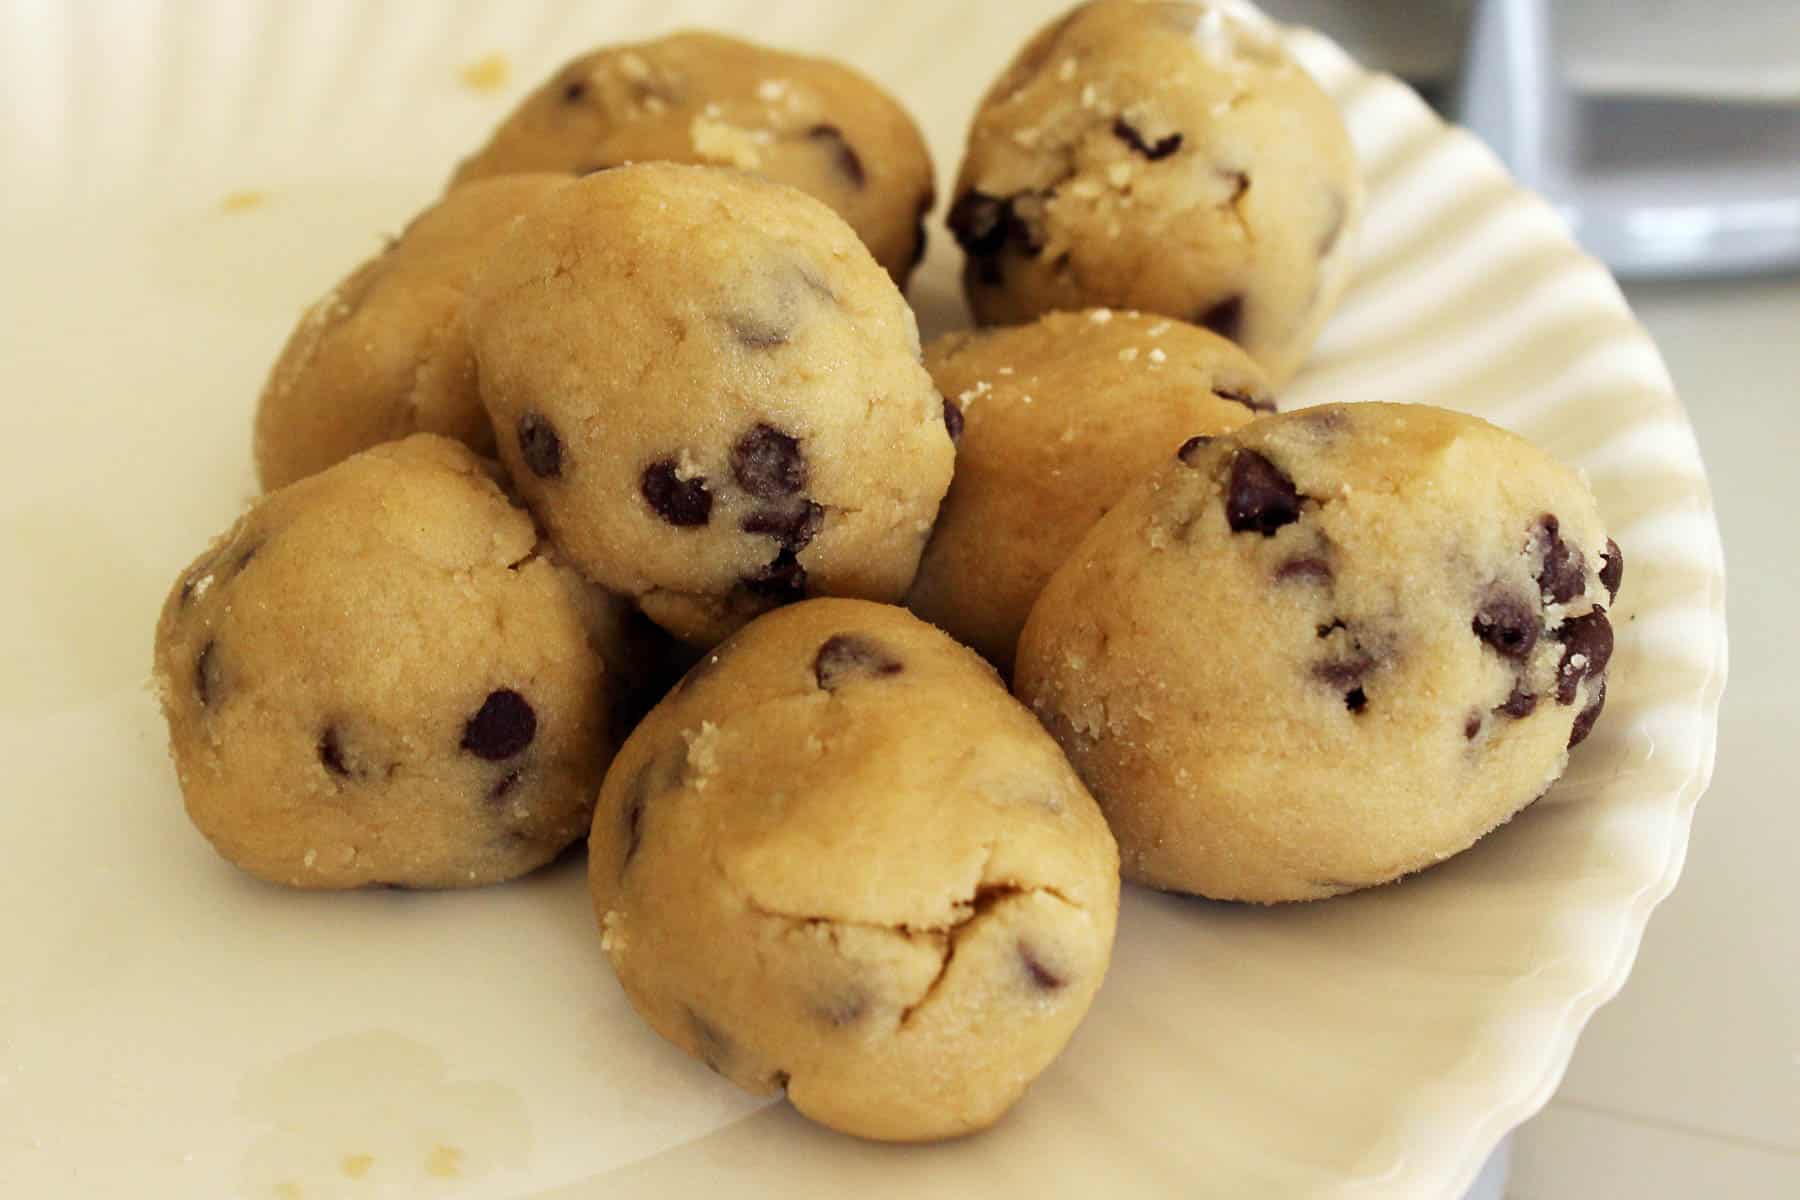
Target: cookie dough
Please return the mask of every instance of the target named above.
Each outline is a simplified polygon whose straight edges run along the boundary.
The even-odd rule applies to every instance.
[[[1034,37],[988,92],[974,119],[947,223],[967,255],[963,281],[971,306],[983,323],[1013,323],[1050,310],[1109,305],[1173,315],[1212,329],[1244,346],[1279,388],[1297,371],[1348,278],[1363,192],[1350,140],[1334,104],[1276,41],[1271,28],[1221,4],[1097,0],[1070,12]]]
[[[946,335],[926,348],[926,364],[939,388],[962,417],[956,471],[909,597],[908,606],[1009,672],[1019,632],[1040,589],[1096,519],[1126,490],[1163,463],[1192,434],[1225,434],[1275,406],[1261,371],[1237,346],[1207,331],[1162,316],[1098,309],[1082,313],[1051,313],[1028,325]]]
[[[610,590],[633,597],[653,620],[694,645],[711,645],[761,610],[811,594],[897,600],[909,585],[954,464],[944,403],[924,369],[913,312],[847,226],[822,204],[793,189],[732,170],[642,163],[585,177],[557,193],[517,224],[476,287],[471,317],[482,394],[516,484],[574,564]]]
[[[812,600],[760,618],[702,660],[627,741],[605,782],[590,838],[589,877],[605,950],[632,1004],[662,1036],[752,1093],[781,1091],[808,1118],[863,1137],[907,1141],[957,1136],[993,1124],[1062,1050],[1087,1009],[1108,964],[1118,902],[1117,852],[1099,811],[1049,737],[977,656],[900,609],[855,600]]]
[[[559,171],[583,174],[630,162],[657,160],[741,168],[800,189],[831,207],[848,223],[901,288],[925,251],[924,219],[933,202],[933,169],[921,133],[901,105],[868,78],[837,62],[791,54],[716,34],[687,32],[645,43],[602,48],[569,62],[525,100],[483,147],[459,166],[452,183],[506,172]]]
[[[565,175],[524,175],[485,181],[456,190],[418,216],[382,253],[365,263],[307,311],[291,335],[264,388],[255,421],[254,454],[262,487],[270,491],[320,471],[360,450],[418,432],[437,433],[463,441],[481,454],[493,454],[493,435],[475,390],[473,359],[461,308],[471,279],[512,219],[569,181]]]
[[[621,685],[601,656],[620,653],[624,606],[606,601],[551,558],[525,513],[509,504],[485,463],[458,443],[427,434],[374,448],[261,499],[175,581],[155,636],[156,679],[187,811],[222,856],[262,879],[312,890],[387,884],[420,888],[472,886],[510,879],[548,862],[586,830],[603,771],[616,745],[611,711]]]
[[[1119,840],[1128,879],[1220,899],[1270,902],[1324,897],[1392,880],[1455,854],[1544,794],[1601,712],[1613,637],[1607,613],[1624,566],[1580,477],[1531,445],[1478,419],[1421,405],[1336,405],[1265,418],[1221,439],[1196,439],[1098,521],[1040,595],[1020,639],[1015,690],[1045,721],[1103,807]]]

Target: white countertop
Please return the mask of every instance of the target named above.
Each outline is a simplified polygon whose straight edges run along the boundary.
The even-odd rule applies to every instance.
[[[1800,778],[1789,758],[1800,722],[1800,516],[1784,485],[1793,480],[1800,448],[1800,276],[1729,282],[1639,284],[1625,289],[1635,311],[1657,341],[1699,434],[1725,539],[1732,662],[1723,708],[1715,779],[1699,807],[1683,879],[1652,919],[1635,969],[1623,992],[1590,1023],[1555,1099],[1517,1134],[1507,1195],[1515,1200],[1689,1200],[1793,1200],[1800,1195],[1800,813]]]

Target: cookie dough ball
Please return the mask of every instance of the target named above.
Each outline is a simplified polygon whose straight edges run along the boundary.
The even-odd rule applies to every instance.
[[[974,654],[898,608],[837,599],[809,601],[760,618],[705,658],[636,731],[607,775],[590,838],[589,878],[606,951],[631,1002],[662,1036],[751,1092],[781,1091],[806,1116],[840,1130],[882,1140],[925,1140],[966,1134],[994,1123],[1063,1049],[1089,1005],[1107,967],[1118,905],[1117,851],[1098,809],[1052,741]]]
[[[982,322],[1018,322],[1049,310],[1101,305],[1138,308],[1190,320],[1238,342],[1258,360],[1278,388],[1297,371],[1347,279],[1362,190],[1350,140],[1335,105],[1262,25],[1215,4],[1097,0],[1072,11],[1033,38],[987,94],[974,119],[948,222],[968,256],[963,279],[971,305]]]
[[[254,453],[262,486],[269,491],[315,473],[365,448],[423,431],[456,438],[483,454],[493,453],[493,435],[475,390],[474,365],[462,309],[470,281],[511,220],[569,181],[562,175],[526,175],[484,181],[455,191],[417,217],[381,254],[365,263],[306,312],[289,339],[264,388],[255,422]]]
[[[1207,331],[1159,316],[1096,309],[1083,314],[1053,313],[1025,326],[947,334],[926,348],[926,365],[963,420],[955,474],[907,602],[910,607],[1010,673],[1017,636],[1040,589],[1089,528],[1124,491],[1165,462],[1190,435],[1227,433],[1274,406],[1261,371],[1239,348]]]
[[[303,888],[474,886],[509,879],[545,864],[585,831],[603,772],[615,747],[611,711],[618,685],[598,652],[617,649],[623,609],[600,601],[572,571],[554,564],[525,513],[509,504],[484,463],[458,443],[426,434],[372,449],[260,500],[178,579],[164,606],[156,635],[156,677],[188,814],[222,856],[260,878]]]
[[[456,172],[453,183],[504,172],[557,171],[585,174],[630,162],[664,161],[736,167],[799,188],[837,211],[901,288],[925,251],[924,217],[933,201],[933,169],[921,134],[900,104],[865,76],[837,62],[791,54],[716,34],[689,32],[641,44],[602,48],[569,62],[532,94]]]
[[[1047,723],[1105,810],[1119,841],[1128,879],[1222,899],[1270,902],[1324,897],[1392,880],[1455,854],[1544,794],[1601,711],[1613,638],[1606,612],[1624,565],[1579,477],[1528,443],[1471,417],[1422,406],[1367,404],[1318,408],[1260,420],[1222,439],[1196,440],[1101,519],[1042,592],[1019,641],[1016,690]]]
[[[849,228],[823,205],[797,191],[731,170],[645,163],[589,176],[558,192],[516,226],[477,286],[471,315],[482,394],[515,482],[573,563],[612,591],[634,597],[650,618],[686,641],[710,646],[761,610],[811,594],[897,600],[909,585],[954,464],[944,403],[923,367],[913,313]]]

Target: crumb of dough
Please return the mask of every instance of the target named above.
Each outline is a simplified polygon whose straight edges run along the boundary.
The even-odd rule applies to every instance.
[[[270,197],[268,193],[261,190],[247,189],[230,192],[221,201],[219,207],[222,212],[229,214],[248,212],[261,207],[267,203]]]
[[[491,93],[504,87],[510,81],[511,65],[504,54],[492,53],[461,67],[458,74],[463,85],[476,92]]]

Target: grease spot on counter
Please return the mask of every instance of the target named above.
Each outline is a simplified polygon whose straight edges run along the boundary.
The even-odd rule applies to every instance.
[[[458,73],[461,83],[471,90],[482,93],[488,93],[500,90],[510,81],[512,67],[504,54],[492,53],[461,67]]]
[[[253,189],[244,189],[230,192],[223,197],[219,205],[220,212],[227,214],[239,214],[254,211],[266,205],[270,198],[268,191]]]
[[[528,1163],[533,1140],[524,1100],[516,1090],[497,1081],[458,1077],[434,1048],[395,1033],[374,1031],[329,1039],[244,1077],[236,1103],[243,1117],[266,1128],[247,1151],[240,1172],[240,1195],[271,1200],[334,1200],[338,1198],[415,1195],[446,1180],[469,1181]]]

